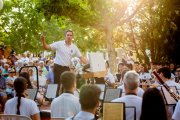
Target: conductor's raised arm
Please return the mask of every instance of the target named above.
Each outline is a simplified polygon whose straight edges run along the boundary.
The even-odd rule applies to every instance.
[[[41,33],[40,39],[44,49],[47,50],[51,50],[51,49],[50,45],[47,44],[45,40],[45,36],[42,34]]]

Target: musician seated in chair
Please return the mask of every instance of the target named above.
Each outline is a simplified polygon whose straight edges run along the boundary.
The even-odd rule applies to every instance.
[[[180,84],[176,83],[175,81],[171,80],[171,73],[170,69],[166,67],[163,67],[158,70],[159,75],[166,85],[167,83],[167,86],[170,86],[168,87],[172,86],[176,86],[177,89],[180,89]],[[173,106],[168,106],[168,118],[172,118],[171,117],[173,113]]]
[[[113,75],[110,71],[109,64],[107,60],[106,63],[106,74],[104,78],[95,78],[96,82],[96,84],[106,84],[106,86],[111,87],[113,87],[114,89],[115,85],[115,79]]]
[[[130,70],[126,69],[122,71],[121,80],[122,78],[123,84],[117,88],[122,89],[122,93],[125,93],[124,78],[125,73],[129,71]],[[144,90],[142,88],[138,87],[137,90],[138,88],[137,92],[137,96],[142,97],[144,93]],[[122,95],[123,97],[123,94]]]
[[[175,108],[174,112],[172,116],[172,120],[179,120],[180,118],[180,102],[179,100]]]
[[[79,99],[81,106],[81,110],[78,114],[68,118],[68,119],[65,120],[95,120],[95,115],[97,108],[99,105],[99,99],[101,92],[100,88],[95,85],[85,85],[83,86],[82,87],[80,91],[80,101]]]
[[[64,71],[66,72],[62,73],[61,78],[60,77],[62,85],[64,89],[64,93],[63,93],[58,97],[53,100],[51,104],[51,118],[55,118],[62,117],[66,118],[76,114],[80,111],[80,107],[79,100],[75,95],[74,97],[74,92],[76,89],[76,75],[72,72],[68,71]]]
[[[176,83],[180,83],[180,66],[179,64],[176,68],[175,75],[175,81]]]
[[[140,81],[139,82],[139,77],[138,73],[137,73],[134,71],[130,71],[126,72],[126,73],[124,77],[124,83],[125,93],[126,95],[120,98],[118,98],[114,100],[111,101],[114,102],[125,102],[125,107],[135,107],[136,109],[136,120],[139,120],[140,118],[141,110],[142,98],[138,96],[137,95],[138,88]],[[126,113],[126,120],[134,120],[134,113],[133,115],[132,111],[127,110]]]
[[[170,69],[166,67],[163,67],[158,70],[159,75],[164,82],[169,86],[176,86],[177,89],[180,89],[180,84],[177,83],[171,80],[171,74]]]

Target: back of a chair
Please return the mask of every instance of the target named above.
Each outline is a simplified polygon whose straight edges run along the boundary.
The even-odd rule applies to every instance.
[[[125,120],[125,103],[121,102],[110,102],[106,103],[103,103],[103,120]]]
[[[0,114],[0,120],[32,120],[32,119],[26,116],[20,115],[14,115],[4,114]]]

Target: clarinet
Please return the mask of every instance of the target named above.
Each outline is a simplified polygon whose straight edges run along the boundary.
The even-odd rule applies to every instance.
[[[157,73],[158,72],[153,71],[153,73],[156,77],[160,83],[161,84],[162,84],[169,93],[174,99],[177,103],[180,98],[177,94],[175,94],[173,90],[163,81]]]

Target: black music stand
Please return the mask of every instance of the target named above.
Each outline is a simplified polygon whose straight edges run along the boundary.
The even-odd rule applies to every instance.
[[[126,114],[133,113],[134,113],[133,117],[135,118],[131,120],[136,120],[136,107],[134,106],[127,106],[125,107],[126,111]]]
[[[115,99],[121,97],[122,91],[122,89],[108,88],[106,88],[104,98],[104,102],[110,102]]]

